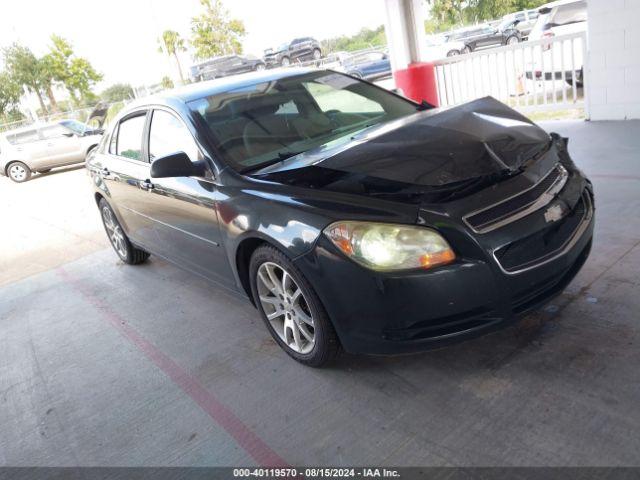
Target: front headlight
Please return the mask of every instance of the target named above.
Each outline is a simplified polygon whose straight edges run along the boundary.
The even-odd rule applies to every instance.
[[[445,239],[435,231],[424,227],[354,221],[341,221],[329,225],[324,231],[325,235],[346,255],[361,265],[376,270],[387,271],[430,268],[452,262],[457,257]]]

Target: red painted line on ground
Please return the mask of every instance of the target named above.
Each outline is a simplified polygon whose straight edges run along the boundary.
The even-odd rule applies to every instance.
[[[246,451],[261,467],[288,467],[287,463],[233,413],[231,409],[226,406],[192,376],[132,327],[105,302],[94,294],[89,288],[61,267],[57,272],[65,281],[76,289],[85,299],[89,303],[103,314],[104,319],[115,328],[141,351],[147,358],[161,370],[179,387],[190,397]]]

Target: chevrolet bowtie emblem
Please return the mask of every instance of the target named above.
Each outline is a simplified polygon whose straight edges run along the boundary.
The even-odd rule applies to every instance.
[[[547,223],[555,222],[561,219],[564,215],[564,210],[561,204],[554,204],[546,210],[544,216]]]

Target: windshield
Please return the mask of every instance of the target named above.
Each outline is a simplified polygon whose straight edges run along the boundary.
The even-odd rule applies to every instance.
[[[85,133],[86,131],[91,129],[85,124],[74,120],[65,120],[58,122],[62,125],[74,133],[81,135]]]
[[[189,102],[189,107],[203,118],[210,130],[219,151],[234,168],[243,172],[258,169],[342,138],[348,138],[356,131],[414,113],[416,109],[416,104],[367,83],[336,72],[320,71],[254,84]]]
[[[509,19],[505,19],[497,26],[498,31],[503,31],[514,26],[515,20],[516,19],[510,18]]]

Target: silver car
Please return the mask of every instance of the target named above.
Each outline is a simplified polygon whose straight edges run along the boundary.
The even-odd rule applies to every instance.
[[[28,181],[33,172],[44,173],[53,168],[83,162],[90,151],[96,147],[101,137],[101,131],[92,129],[86,125],[75,120],[61,120],[56,122],[31,126],[0,133],[0,174],[5,175],[18,183]]]

